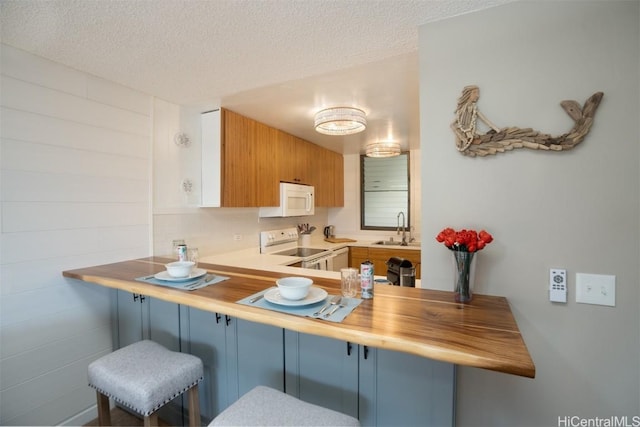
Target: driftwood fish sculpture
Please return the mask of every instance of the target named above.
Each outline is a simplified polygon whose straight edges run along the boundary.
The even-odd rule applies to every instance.
[[[516,148],[526,148],[558,151],[569,150],[581,142],[588,133],[593,123],[595,113],[603,96],[603,92],[597,92],[589,97],[582,108],[576,101],[570,100],[562,101],[560,105],[575,122],[573,128],[568,132],[559,136],[553,136],[536,131],[530,128],[521,128],[515,127],[499,128],[486,118],[477,108],[477,102],[479,98],[479,88],[475,86],[468,86],[463,89],[462,94],[458,101],[455,121],[450,125],[456,136],[456,148],[463,154],[469,156],[484,156],[512,150]],[[491,129],[484,134],[477,133],[477,119],[481,120]]]

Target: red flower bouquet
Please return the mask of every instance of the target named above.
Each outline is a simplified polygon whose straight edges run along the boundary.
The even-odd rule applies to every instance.
[[[478,233],[474,230],[468,230],[464,229],[457,231],[451,228],[445,228],[436,237],[437,241],[442,243],[453,252],[454,258],[453,260],[454,272],[455,301],[468,304],[472,299],[472,290],[475,273],[475,253],[480,250],[493,241],[493,237],[487,231],[483,230]]]
[[[437,241],[445,244],[445,246],[452,250],[466,252],[475,252],[484,248],[485,246],[493,241],[493,236],[483,229],[479,233],[474,230],[468,230],[464,229],[457,231],[451,228],[444,228],[436,237]]]

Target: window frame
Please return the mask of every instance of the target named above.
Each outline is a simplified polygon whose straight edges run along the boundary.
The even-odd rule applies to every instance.
[[[365,183],[365,176],[364,172],[365,162],[368,157],[365,155],[360,155],[360,214],[360,230],[370,230],[393,231],[397,230],[397,226],[374,226],[365,224],[365,193],[364,189]],[[407,168],[407,212],[405,212],[405,226],[408,231],[410,229],[411,219],[411,182],[410,159],[410,151],[403,151],[400,155],[406,156]]]

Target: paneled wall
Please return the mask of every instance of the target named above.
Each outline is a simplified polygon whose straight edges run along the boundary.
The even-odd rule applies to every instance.
[[[87,386],[86,368],[91,361],[111,351],[109,295],[106,289],[63,279],[61,270],[150,255],[150,201],[151,97],[65,67],[2,44],[1,49],[1,152],[0,335],[0,425],[33,425],[80,424],[95,415],[88,409],[94,405],[95,393]]]

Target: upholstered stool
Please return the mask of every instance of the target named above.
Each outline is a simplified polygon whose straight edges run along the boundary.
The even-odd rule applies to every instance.
[[[200,417],[198,391],[198,383],[203,379],[203,368],[202,361],[194,356],[169,350],[153,341],[143,340],[115,351],[91,363],[88,368],[89,385],[97,390],[99,425],[110,425],[109,398],[143,416],[145,425],[158,425],[157,410],[189,389],[189,413],[190,426],[200,425]]]
[[[305,402],[281,392],[264,386],[257,386],[243,396],[237,401],[222,412],[211,422],[208,426],[355,426],[361,426],[357,419],[338,412]]]

